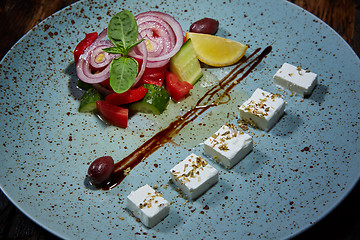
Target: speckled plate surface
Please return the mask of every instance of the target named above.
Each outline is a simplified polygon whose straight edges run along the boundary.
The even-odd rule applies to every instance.
[[[204,238],[231,239],[281,239],[290,237],[312,225],[337,205],[351,189],[359,177],[359,112],[360,68],[359,59],[347,44],[328,26],[307,12],[290,3],[278,0],[240,1],[127,1],[100,0],[79,2],[48,18],[23,37],[2,60],[0,68],[1,90],[1,141],[0,184],[3,191],[21,210],[36,222],[60,237],[70,239],[113,239],[125,238],[192,239]],[[220,29],[217,35],[237,40],[250,45],[247,55],[257,48],[272,45],[273,51],[234,91],[231,102],[224,107],[212,109],[212,114],[207,113],[183,130],[174,140],[175,144],[167,144],[137,166],[119,186],[110,191],[95,190],[86,183],[85,174],[91,161],[102,155],[110,155],[119,160],[131,152],[180,113],[186,110],[203,90],[199,83],[194,94],[180,105],[172,104],[165,115],[158,117],[139,115],[131,118],[128,130],[105,125],[94,116],[77,112],[81,92],[76,89],[76,73],[71,51],[86,32],[101,31],[106,25],[111,16],[122,9],[129,9],[135,14],[149,10],[163,11],[175,16],[186,31],[192,22],[206,16],[220,20]],[[283,95],[287,103],[286,113],[269,133],[251,129],[255,143],[254,150],[234,168],[227,170],[209,160],[220,172],[219,182],[201,197],[184,205],[185,199],[179,197],[173,186],[165,187],[169,180],[168,170],[192,152],[202,154],[200,143],[225,122],[237,123],[238,117],[237,107],[258,87]],[[147,183],[151,185],[157,184],[164,197],[173,202],[169,217],[151,229],[147,229],[125,210],[125,199],[129,192]],[[309,98],[302,99],[279,90],[272,84],[272,76],[285,61],[319,74],[319,84]],[[221,79],[231,68],[209,69]]]

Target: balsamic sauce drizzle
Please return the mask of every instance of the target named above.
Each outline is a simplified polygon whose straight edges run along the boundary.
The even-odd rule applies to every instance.
[[[259,48],[254,51],[251,55],[246,58],[243,58],[226,76],[210,89],[201,97],[193,108],[188,111],[182,116],[170,123],[168,127],[160,131],[125,158],[115,164],[114,171],[112,175],[105,185],[101,188],[105,190],[109,190],[117,186],[127,175],[123,173],[127,169],[132,169],[141,162],[169,141],[188,124],[196,119],[200,115],[210,108],[230,102],[231,97],[229,92],[239,83],[250,74],[253,70],[271,51],[272,47],[268,45],[257,57],[253,58],[261,49]],[[228,98],[224,101],[222,100],[226,97]],[[218,93],[222,94],[217,97]]]

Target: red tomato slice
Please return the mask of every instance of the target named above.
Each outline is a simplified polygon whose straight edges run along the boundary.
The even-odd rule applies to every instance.
[[[79,43],[76,47],[73,53],[74,55],[75,63],[76,65],[81,54],[83,54],[86,48],[92,44],[98,36],[98,33],[96,32],[92,32],[94,33],[90,33],[86,34],[85,38],[80,42]]]
[[[128,109],[123,108],[109,103],[109,102],[102,100],[96,102],[98,112],[103,119],[114,125],[119,127],[126,128],[128,123]]]
[[[148,90],[145,87],[141,86],[137,88],[131,88],[125,92],[120,94],[118,93],[113,93],[107,96],[106,96],[105,100],[110,103],[114,105],[122,105],[138,101],[142,99],[146,94]]]
[[[165,79],[165,75],[167,70],[169,66],[169,64],[166,64],[165,66],[158,68],[146,68],[143,75],[141,79],[137,85],[140,86],[141,86],[144,84],[152,84],[160,86],[162,86]]]
[[[185,81],[180,81],[177,76],[177,75],[173,73],[168,71],[167,73],[166,71],[166,78],[165,87],[166,89],[169,93],[173,100],[177,102],[185,98],[186,96],[193,87],[193,85]]]
[[[144,84],[152,84],[160,86],[162,86],[165,78],[165,70],[164,72],[160,72],[146,73],[142,76],[141,83]]]
[[[152,84],[160,86],[162,86],[165,78],[165,73],[168,68],[168,64],[163,67],[159,68],[146,68],[141,79],[140,80],[136,85],[137,86],[141,86],[144,84]],[[133,58],[138,62],[139,67],[138,71],[140,71],[142,63],[142,59]]]

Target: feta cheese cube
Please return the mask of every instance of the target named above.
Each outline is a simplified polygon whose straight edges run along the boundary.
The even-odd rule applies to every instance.
[[[253,141],[251,136],[243,132],[236,129],[234,125],[223,125],[219,130],[204,142],[204,153],[209,156],[227,168],[231,168],[247,155],[253,148]]]
[[[161,196],[163,195],[153,189],[153,188],[146,184],[142,187],[136,190],[131,192],[127,197],[127,208],[133,213],[135,217],[139,218],[144,225],[150,228],[157,224],[169,214],[169,209],[170,209],[168,201]]]
[[[192,199],[196,199],[206,191],[213,185],[218,181],[218,171],[214,167],[209,164],[207,160],[203,159],[203,158],[192,153],[182,161],[170,170],[171,177],[174,182],[186,195]]]
[[[273,81],[275,85],[281,88],[289,90],[301,96],[306,96],[310,95],[314,88],[317,84],[317,74],[305,70],[287,63],[284,63],[280,69],[276,73],[273,77]]]
[[[285,106],[285,102],[278,94],[274,94],[270,93],[258,88],[247,101],[244,102],[240,107],[240,115],[241,119],[247,122],[251,125],[263,130],[268,131],[272,128],[284,113]]]

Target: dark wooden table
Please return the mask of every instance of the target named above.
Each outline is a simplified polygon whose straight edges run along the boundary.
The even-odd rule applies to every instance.
[[[57,11],[77,1],[78,0],[0,0],[0,60],[15,42],[34,26],[47,17]],[[360,183],[358,183],[353,190],[340,205],[321,221],[308,230],[294,238],[295,240],[306,239],[319,239],[360,240]],[[360,1],[344,0],[291,0],[291,1],[316,15],[327,23],[341,35],[350,45],[354,49],[358,56],[360,56]],[[23,214],[8,200],[4,194],[0,190],[0,239],[58,239],[54,236],[33,222]]]

